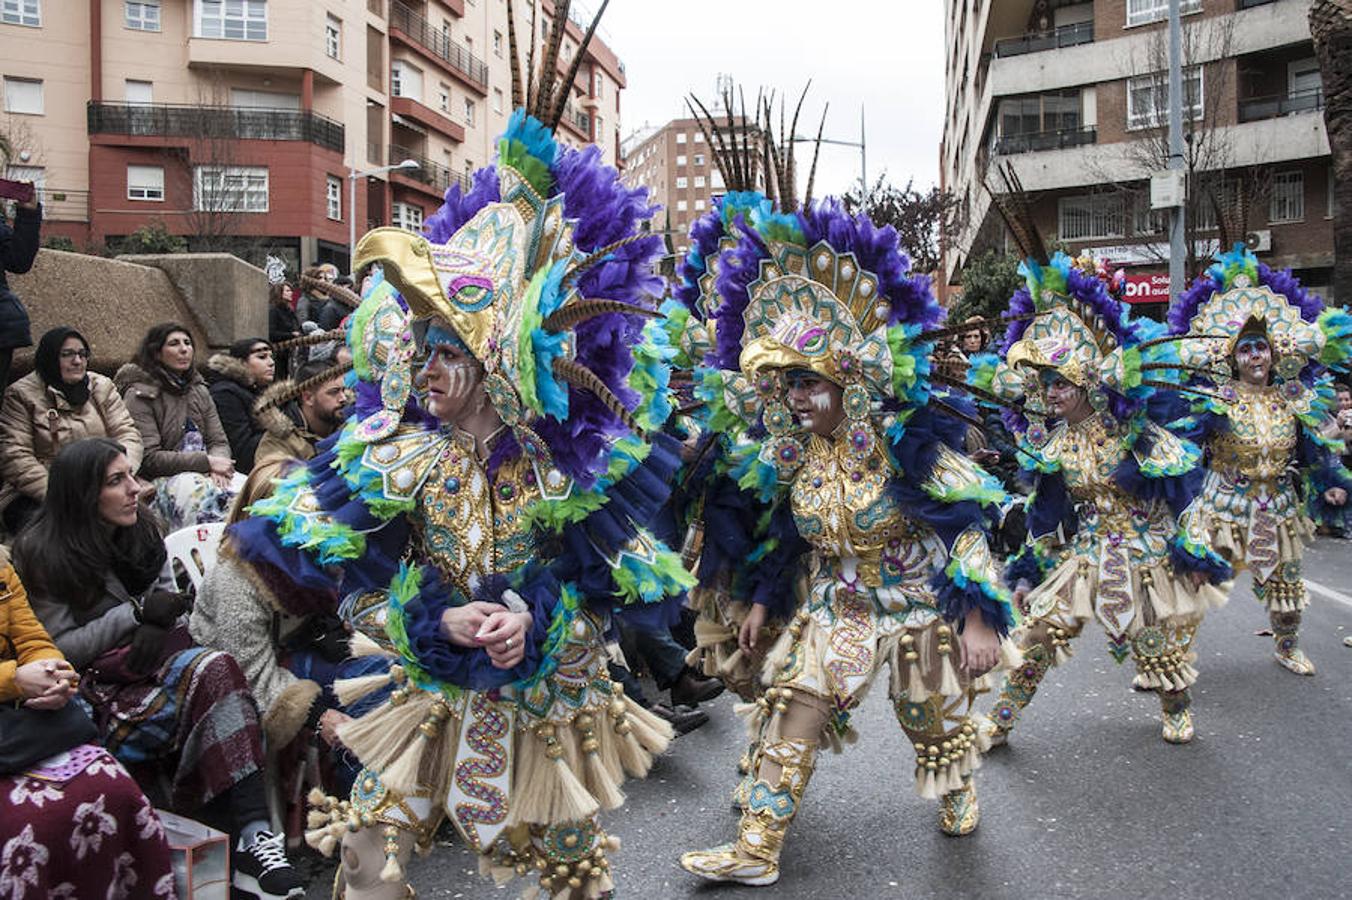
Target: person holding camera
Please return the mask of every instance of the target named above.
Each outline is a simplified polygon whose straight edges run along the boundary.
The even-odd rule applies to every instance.
[[[17,200],[13,225],[0,221],[0,389],[7,385],[14,350],[32,345],[29,316],[27,310],[8,284],[5,273],[24,274],[32,268],[38,250],[42,210],[32,183],[22,183],[27,185],[26,198]]]

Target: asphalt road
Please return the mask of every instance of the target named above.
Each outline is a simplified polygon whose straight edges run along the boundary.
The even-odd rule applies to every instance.
[[[1190,746],[1169,746],[1160,739],[1157,700],[1128,690],[1133,668],[1112,663],[1100,631],[1087,627],[1069,664],[1049,675],[1006,748],[994,751],[977,777],[983,822],[973,836],[952,840],[936,830],[936,804],[918,799],[911,790],[912,755],[891,715],[882,682],[857,714],[861,738],[842,755],[822,757],[786,846],[781,881],[769,889],[723,888],[704,884],[676,864],[680,852],[730,840],[737,821],[727,802],[744,733],[726,696],[708,705],[713,721],[677,742],[644,782],[629,784],[627,807],[605,819],[625,844],[616,856],[618,896],[646,898],[983,897],[1331,898],[1352,896],[1352,649],[1341,644],[1352,632],[1352,543],[1322,539],[1308,554],[1304,574],[1317,585],[1303,631],[1303,645],[1320,670],[1314,678],[1295,677],[1271,661],[1272,638],[1253,635],[1267,620],[1243,581],[1228,606],[1208,617],[1199,634],[1199,682],[1194,689],[1197,736]],[[478,879],[474,857],[452,841],[413,865],[413,882],[422,898],[510,898],[524,882],[500,889]],[[308,896],[328,897],[326,878]]]

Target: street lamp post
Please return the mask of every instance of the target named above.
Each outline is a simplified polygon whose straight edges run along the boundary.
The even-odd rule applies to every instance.
[[[356,185],[359,178],[400,170],[409,170],[422,168],[418,161],[411,159],[405,159],[399,163],[391,165],[358,171],[354,169],[348,174],[349,184],[349,204],[348,208],[349,230],[349,270],[355,254],[356,230]]]

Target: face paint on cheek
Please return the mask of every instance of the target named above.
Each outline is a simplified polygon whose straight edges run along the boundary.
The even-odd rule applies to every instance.
[[[823,391],[810,395],[808,399],[813,409],[817,412],[822,413],[826,413],[831,411],[833,405],[832,398],[829,393]]]

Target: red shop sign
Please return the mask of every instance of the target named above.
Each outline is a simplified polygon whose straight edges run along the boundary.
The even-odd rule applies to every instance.
[[[1170,299],[1169,278],[1168,273],[1155,273],[1151,274],[1128,274],[1124,276],[1122,291],[1123,299],[1129,303],[1168,303]]]

